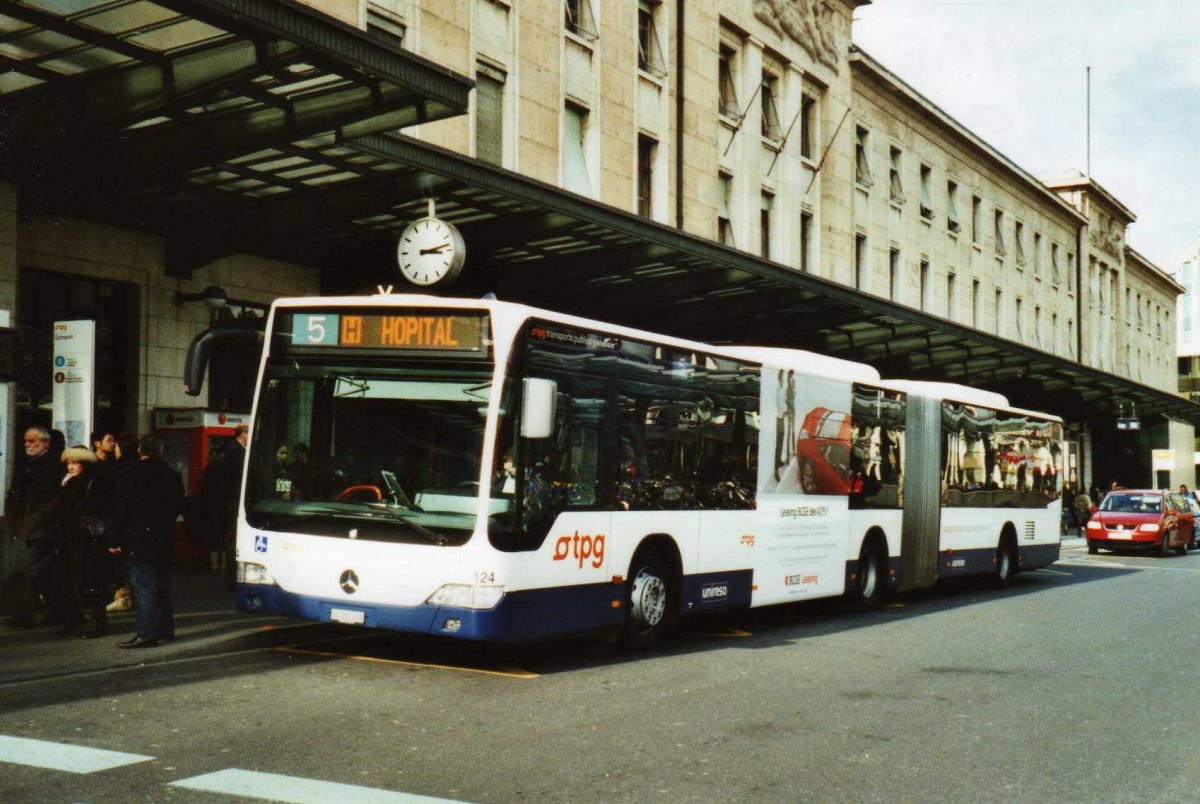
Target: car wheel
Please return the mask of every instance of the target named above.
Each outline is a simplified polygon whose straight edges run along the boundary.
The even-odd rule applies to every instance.
[[[804,493],[808,494],[812,494],[816,492],[817,486],[815,475],[815,468],[811,460],[807,458],[801,463],[799,476],[801,487]]]
[[[1092,540],[1087,540],[1087,549],[1088,553],[1093,555],[1098,553],[1099,549],[1098,545]]]
[[[1168,532],[1163,534],[1162,540],[1159,546],[1158,553],[1159,557],[1168,557],[1170,550],[1170,534]]]

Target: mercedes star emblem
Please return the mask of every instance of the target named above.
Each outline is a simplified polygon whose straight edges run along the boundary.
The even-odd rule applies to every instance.
[[[348,594],[352,594],[358,589],[359,583],[359,579],[357,575],[353,570],[347,569],[341,575],[339,580],[342,589]]]

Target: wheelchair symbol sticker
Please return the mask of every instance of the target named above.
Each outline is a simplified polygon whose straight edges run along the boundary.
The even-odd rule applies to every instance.
[[[261,535],[256,535],[254,549],[256,553],[266,553],[268,550],[268,537],[260,534]]]

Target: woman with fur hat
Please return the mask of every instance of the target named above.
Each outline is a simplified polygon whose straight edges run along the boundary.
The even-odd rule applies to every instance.
[[[59,633],[64,637],[88,623],[83,635],[86,639],[101,636],[106,632],[105,605],[111,592],[107,569],[109,564],[103,533],[103,525],[113,495],[105,474],[96,472],[97,456],[84,445],[76,445],[64,450],[60,458],[67,470],[62,480],[61,528],[63,533],[65,590],[64,624]]]

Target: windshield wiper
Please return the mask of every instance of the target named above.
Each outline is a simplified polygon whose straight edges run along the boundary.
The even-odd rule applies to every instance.
[[[409,516],[414,512],[410,509],[400,509],[386,503],[364,503],[368,508],[385,513],[392,518],[405,524],[437,546],[445,546],[449,540],[444,536],[437,533],[415,521]]]

